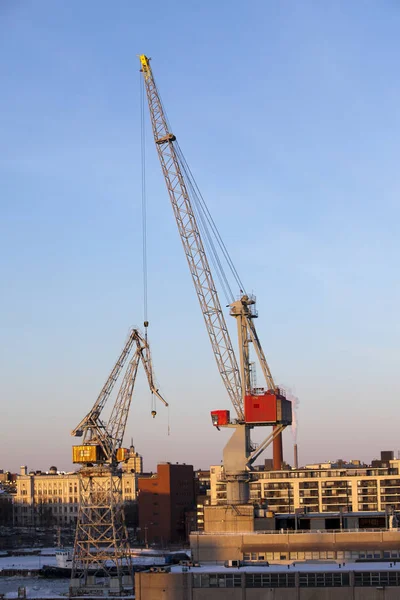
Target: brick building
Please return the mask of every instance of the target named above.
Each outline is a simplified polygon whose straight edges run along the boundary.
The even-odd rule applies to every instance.
[[[177,543],[185,541],[187,537],[185,513],[194,508],[195,503],[194,482],[194,473],[191,465],[165,463],[157,465],[157,473],[149,477],[142,477],[138,479],[138,501],[140,536],[143,542],[152,543]]]

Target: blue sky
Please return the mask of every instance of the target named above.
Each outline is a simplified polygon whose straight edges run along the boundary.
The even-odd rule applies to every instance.
[[[0,159],[1,387],[0,468],[16,470],[21,463],[33,468],[70,468],[70,432],[93,403],[132,325],[141,326],[143,318],[141,255],[140,78],[137,54],[148,53],[174,131],[247,288],[258,294],[258,330],[275,379],[293,390],[300,400],[298,434],[300,462],[340,458],[372,459],[382,449],[400,449],[398,432],[399,298],[399,95],[398,71],[400,8],[397,2],[295,2],[253,1],[154,2],[144,5],[130,1],[74,0],[70,2],[3,0],[0,5]],[[230,406],[215,365],[178,235],[147,122],[149,307],[150,331],[157,380],[171,407],[169,414],[160,405],[157,420],[150,417],[150,398],[141,376],[127,429],[149,470],[162,460],[185,462],[201,467],[219,463],[227,433],[212,430],[208,411]],[[292,436],[285,432],[285,459],[292,459]]]

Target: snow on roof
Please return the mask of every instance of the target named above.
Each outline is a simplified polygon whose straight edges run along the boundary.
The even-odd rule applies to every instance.
[[[199,567],[190,567],[190,572],[195,573],[222,573],[226,574],[230,573],[234,574],[243,573],[277,573],[300,572],[329,572],[336,571],[340,572],[359,571],[400,571],[400,562],[396,563],[394,561],[384,562],[333,562],[329,563],[325,562],[316,562],[312,563],[306,562],[296,562],[289,564],[271,564],[268,566],[254,566],[226,567],[222,565],[208,564],[204,563]],[[188,568],[182,565],[171,566],[171,573],[179,573]]]

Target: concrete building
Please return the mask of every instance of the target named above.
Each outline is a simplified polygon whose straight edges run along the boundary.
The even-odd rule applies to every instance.
[[[14,525],[27,526],[33,525],[42,526],[58,525],[63,526],[70,526],[76,523],[79,503],[79,476],[77,472],[66,473],[59,472],[54,465],[46,472],[37,471],[28,473],[27,467],[22,465],[20,474],[17,478],[14,505]],[[137,480],[142,471],[142,457],[136,453],[133,446],[131,446],[128,458],[122,467],[122,494],[124,503],[137,499]]]
[[[222,564],[226,561],[233,560],[240,561],[250,564],[277,563],[295,561],[325,561],[388,560],[400,561],[400,530],[368,530],[353,531],[324,531],[314,530],[309,532],[243,531],[235,533],[212,533],[198,532],[190,534],[190,539],[193,561],[203,564]]]
[[[210,470],[203,470],[199,469],[194,473],[195,477],[195,488],[196,502],[195,513],[193,521],[188,528],[188,532],[195,531],[202,531],[204,528],[204,506],[207,506],[211,504],[210,475]]]
[[[251,485],[251,503],[244,505],[227,505],[226,489],[221,466],[212,467],[210,473],[210,505],[198,505],[198,522],[203,521],[202,530],[190,534],[192,563],[176,567],[167,567],[136,575],[136,599],[155,600],[162,597],[167,600],[238,599],[245,600],[323,599],[366,600],[378,598],[394,599],[400,596],[400,532],[397,526],[396,511],[400,511],[400,490],[399,461],[389,460],[373,468],[355,464],[345,467],[328,463],[322,468],[253,472]]]
[[[287,471],[257,471],[253,473],[253,480],[250,485],[250,500],[256,504],[267,505],[269,510],[278,513],[293,513],[297,510],[305,513],[312,512],[320,513],[344,511],[348,512],[400,510],[400,460],[390,460],[387,467],[339,468],[302,469]],[[226,485],[223,480],[221,466],[213,466],[210,473],[211,491],[211,501],[213,505],[224,504],[226,500]]]
[[[204,531],[204,510],[206,506],[210,506],[211,502],[211,497],[208,495],[198,495],[196,498],[196,531]]]
[[[138,501],[140,536],[142,541],[146,543],[159,543],[164,544],[184,541],[187,537],[185,511],[193,509],[195,503],[193,466],[187,465],[165,463],[157,465],[157,473],[149,477],[143,477],[138,479]]]
[[[136,600],[220,600],[317,600],[398,600],[400,593],[400,566],[387,562],[379,564],[361,563],[315,565],[315,564],[255,567],[245,566],[228,568],[222,565],[190,567],[180,566],[163,569],[156,572],[144,572],[135,574],[135,594]]]

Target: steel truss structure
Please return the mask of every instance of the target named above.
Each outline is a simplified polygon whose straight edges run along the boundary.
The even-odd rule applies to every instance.
[[[77,595],[87,594],[90,588],[95,591],[100,585],[103,591],[108,587],[110,592],[119,594],[132,593],[134,585],[128,538],[125,523],[122,498],[122,483],[121,476],[107,466],[80,470],[80,502],[75,540],[74,555],[70,594]]]

